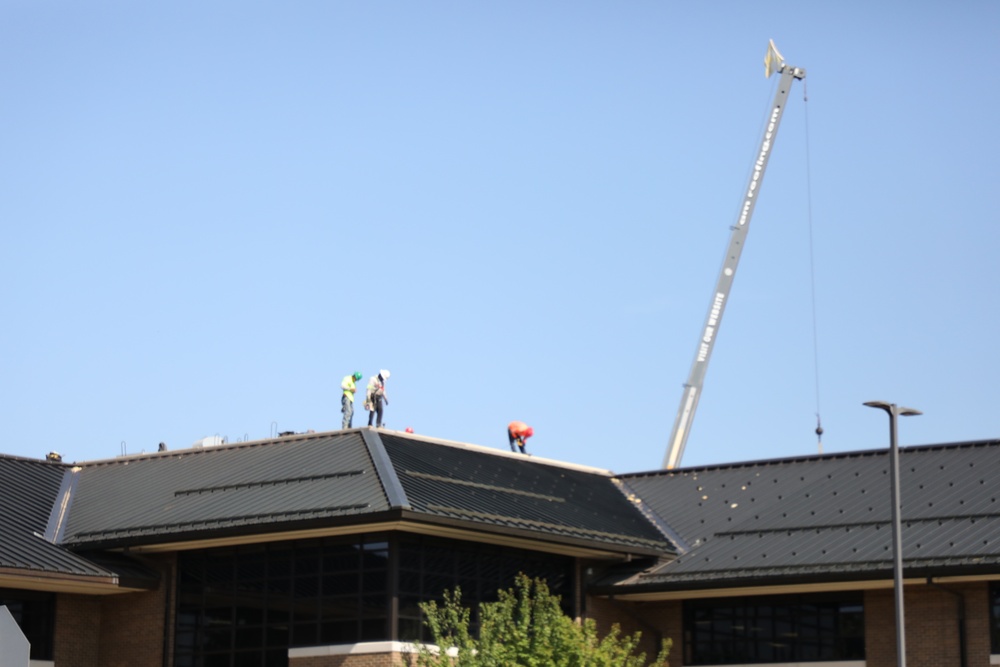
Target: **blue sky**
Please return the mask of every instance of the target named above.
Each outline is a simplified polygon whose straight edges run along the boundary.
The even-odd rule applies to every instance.
[[[886,446],[888,419],[862,402],[886,399],[926,413],[899,423],[904,446],[1000,437],[996,385],[999,368],[996,250],[1000,245],[1000,83],[1000,1],[803,3],[791,10],[763,3],[589,2],[59,2],[7,0],[0,9],[0,305],[4,323],[0,337],[0,452],[34,458],[54,449],[77,462],[190,444],[209,435],[252,441],[277,431],[339,428],[339,382],[346,373],[389,368],[387,427],[506,449],[505,423],[519,418],[536,428],[528,449],[538,455],[623,472],[659,468],[776,81],[764,79],[762,60],[769,38],[808,78],[795,84],[770,163],[683,462],[692,465],[814,454],[817,409],[822,415],[826,453]]]

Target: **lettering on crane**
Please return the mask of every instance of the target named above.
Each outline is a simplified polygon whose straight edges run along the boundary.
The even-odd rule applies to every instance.
[[[721,313],[726,294],[718,291],[714,298],[703,337],[698,351],[697,362],[703,362],[707,359],[710,347]]]
[[[777,104],[772,111],[772,115],[766,130],[762,144],[760,153],[754,165],[754,170],[746,197],[740,215],[738,225],[741,226],[745,225],[749,216],[752,203],[752,199],[758,186],[759,181],[762,176],[765,163],[772,145],[772,141],[779,116],[781,112],[781,106]]]
[[[708,324],[714,327],[717,323],[722,307],[723,302],[725,298],[725,294],[719,291],[715,296],[710,312]]]

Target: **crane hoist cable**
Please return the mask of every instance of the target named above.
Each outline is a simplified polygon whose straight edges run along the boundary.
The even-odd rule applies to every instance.
[[[818,454],[823,454],[822,436],[824,432],[821,422],[819,355],[817,314],[816,281],[812,205],[810,134],[809,122],[807,84],[803,80],[803,92],[805,131],[806,175],[807,212],[809,235],[809,251],[813,344],[815,391],[817,425],[816,430]]]

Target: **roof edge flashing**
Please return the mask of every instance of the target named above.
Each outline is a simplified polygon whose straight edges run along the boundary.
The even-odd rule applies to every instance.
[[[504,450],[491,447],[427,436],[408,433],[400,431],[387,431],[380,429],[393,436],[472,451],[521,460],[527,460],[535,463],[606,476],[610,476],[615,473],[608,469],[539,457],[532,454],[524,454],[517,452],[508,452]]]
[[[394,509],[412,509],[403,487],[395,470],[394,466],[376,429],[369,428],[359,430],[387,497],[390,507]]]
[[[59,490],[56,495],[43,538],[53,544],[60,544],[64,536],[65,530],[78,481],[80,468],[75,466],[65,469]]]
[[[618,477],[613,477],[611,481],[614,485],[623,495],[649,523],[653,525],[656,530],[674,545],[679,555],[683,555],[690,551],[691,545],[661,517],[656,513],[652,507],[643,501],[642,497],[629,486],[626,481]]]

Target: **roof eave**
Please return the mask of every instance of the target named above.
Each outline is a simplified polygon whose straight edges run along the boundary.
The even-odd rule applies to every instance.
[[[152,590],[157,587],[158,582],[133,578],[121,578],[116,575],[86,575],[13,568],[0,568],[0,588],[13,588],[38,591],[100,595],[105,595]]]
[[[205,543],[219,541],[254,542],[281,539],[281,535],[320,531],[345,527],[349,528],[399,520],[401,510],[393,509],[375,513],[332,518],[328,517],[267,523],[245,523],[222,527],[180,529],[173,531],[152,531],[139,535],[116,536],[87,540],[69,540],[63,545],[74,550],[118,550],[139,552],[168,550],[159,548],[167,544]],[[244,539],[257,537],[261,539]]]
[[[453,533],[455,537],[476,541],[508,545],[531,550],[565,553],[570,552],[581,557],[620,560],[630,560],[637,557],[662,557],[672,547],[664,541],[663,549],[647,546],[600,541],[553,534],[505,526],[500,526],[412,512],[403,512],[403,516],[412,522],[410,526],[412,532],[426,532],[414,528],[426,525],[428,534]]]
[[[627,545],[548,534],[540,534],[536,531],[491,525],[429,515],[409,510],[392,509],[387,511],[331,521],[327,519],[270,524],[264,531],[259,524],[221,529],[152,534],[125,539],[73,544],[74,548],[123,550],[128,553],[150,553],[191,550],[271,541],[389,531],[400,531],[487,543],[585,558],[626,561],[637,557],[662,556],[664,552],[656,548],[639,545]]]
[[[589,586],[588,592],[595,595],[634,600],[661,600],[734,595],[749,595],[828,590],[871,589],[893,587],[893,572],[891,566],[879,566],[866,570],[859,567],[839,569],[813,569],[808,572],[755,574],[740,575],[730,572],[706,573],[698,578],[666,576],[657,581],[643,581],[641,574],[624,583]],[[943,581],[1000,579],[1000,568],[995,564],[971,565],[955,565],[916,566],[904,568],[904,583],[908,585]]]

